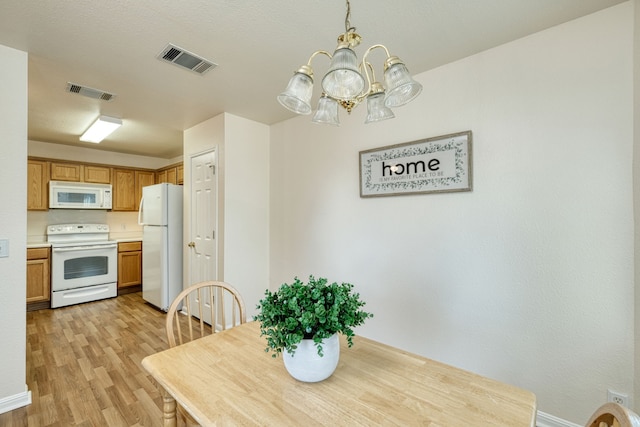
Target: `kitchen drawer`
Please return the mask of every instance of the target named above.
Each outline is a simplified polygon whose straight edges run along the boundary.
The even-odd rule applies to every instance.
[[[132,242],[120,242],[118,245],[118,252],[140,251],[142,250],[142,242],[140,241],[136,241]]]
[[[49,248],[47,247],[43,247],[41,248],[28,248],[27,251],[27,260],[44,259],[45,259],[49,257]]]

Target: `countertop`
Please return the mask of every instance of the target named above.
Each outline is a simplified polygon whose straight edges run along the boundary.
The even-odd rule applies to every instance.
[[[37,248],[50,247],[51,245],[50,243],[46,242],[27,242],[26,248],[27,246],[28,250],[30,248]]]
[[[27,242],[26,248],[37,248],[50,247],[51,243],[45,241],[39,240],[32,240]],[[122,237],[118,238],[110,237],[110,241],[115,241],[118,243],[131,242],[142,241],[142,236],[138,237]]]

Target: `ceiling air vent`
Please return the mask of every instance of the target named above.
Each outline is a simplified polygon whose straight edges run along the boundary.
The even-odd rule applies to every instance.
[[[99,100],[109,101],[113,100],[117,95],[110,93],[97,89],[89,87],[74,83],[68,82],[66,87],[66,91],[71,93],[75,93],[83,96],[95,99],[101,99]]]
[[[168,44],[157,56],[158,59],[163,60],[187,69],[201,75],[217,66],[217,64],[196,55],[172,44]]]

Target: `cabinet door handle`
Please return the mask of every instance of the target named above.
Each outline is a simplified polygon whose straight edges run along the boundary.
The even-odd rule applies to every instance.
[[[195,248],[196,245],[195,242],[191,241],[193,242],[189,242],[188,245],[188,247],[193,248]]]

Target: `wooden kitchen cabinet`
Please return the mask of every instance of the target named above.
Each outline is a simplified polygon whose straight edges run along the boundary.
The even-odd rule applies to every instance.
[[[135,170],[117,169],[113,169],[113,176],[112,189],[113,193],[112,206],[113,211],[136,211]]]
[[[73,181],[78,182],[82,180],[83,174],[83,165],[74,163],[69,163],[51,162],[51,180],[58,181]]]
[[[167,167],[156,171],[156,183],[164,183],[164,182],[176,185],[182,185],[184,181],[184,174],[183,163],[182,163]]]
[[[173,184],[177,184],[177,170],[174,166],[173,168],[167,169],[166,174],[167,181],[166,182]]]
[[[142,241],[137,241],[133,242],[122,242],[118,244],[118,289],[126,288],[143,284],[142,283]]]
[[[135,210],[139,210],[139,205],[142,195],[142,189],[143,187],[155,184],[155,172],[149,171],[135,170]]]
[[[111,168],[107,167],[92,165],[84,165],[84,182],[96,183],[111,184]]]
[[[177,182],[175,182],[179,185],[183,185],[184,181],[184,166],[182,165],[180,165],[176,167],[177,173]]]
[[[167,179],[167,171],[165,170],[160,170],[162,171],[157,171],[155,175],[156,181],[156,183],[163,183],[168,182]]]
[[[27,194],[27,210],[48,210],[48,196],[49,168],[50,164],[46,161],[34,160],[28,160],[28,166],[27,175],[28,179]]]
[[[34,303],[39,303],[37,308],[42,308],[47,307],[50,300],[50,248],[46,247],[42,248],[27,248],[27,288],[26,293],[28,306]],[[44,307],[39,306],[44,303]]]
[[[111,183],[111,168],[107,166],[89,164],[71,163],[51,162],[50,172],[51,180],[96,183],[102,183],[107,184]]]

